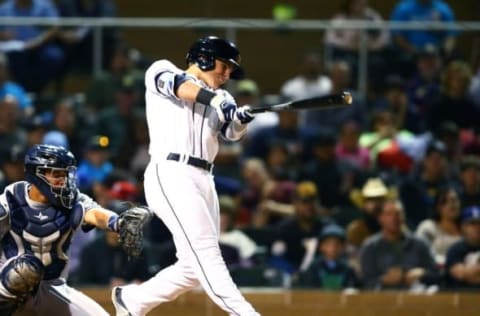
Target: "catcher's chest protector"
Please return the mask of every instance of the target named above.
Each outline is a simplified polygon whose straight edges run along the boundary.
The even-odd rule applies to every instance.
[[[7,198],[10,210],[11,225],[11,229],[1,242],[4,254],[7,259],[13,256],[24,253],[29,253],[34,255],[41,260],[46,268],[44,280],[53,279],[59,277],[68,260],[67,252],[70,245],[72,234],[82,222],[83,214],[83,207],[77,202],[72,210],[68,211],[57,209],[51,206],[41,210],[31,208],[24,197],[28,183],[24,182],[19,182],[14,188],[14,194],[7,193]]]

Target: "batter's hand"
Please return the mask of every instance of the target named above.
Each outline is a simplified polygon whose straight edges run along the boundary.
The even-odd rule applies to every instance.
[[[143,248],[143,227],[149,222],[152,217],[152,212],[147,207],[135,206],[121,213],[118,218],[118,224],[119,242],[128,256],[134,258],[139,257]]]
[[[218,115],[220,122],[231,122],[235,117],[235,113],[237,109],[236,105],[232,102],[226,99],[224,96],[220,95],[216,95],[210,102],[210,104],[216,111]]]
[[[249,105],[245,105],[238,108],[237,109],[235,115],[236,113],[236,117],[242,124],[246,124],[249,123],[255,118],[255,114],[251,113],[251,108]]]

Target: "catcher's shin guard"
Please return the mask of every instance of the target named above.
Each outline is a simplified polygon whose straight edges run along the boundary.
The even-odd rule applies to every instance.
[[[17,309],[24,305],[29,296],[35,292],[44,276],[44,267],[41,261],[35,256],[29,254],[25,254],[11,259],[6,262],[0,274],[0,315],[10,315]]]

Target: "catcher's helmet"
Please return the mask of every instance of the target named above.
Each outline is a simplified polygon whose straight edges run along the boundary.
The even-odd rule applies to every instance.
[[[76,175],[76,161],[74,155],[69,151],[63,147],[59,146],[47,145],[36,145],[27,151],[24,162],[26,178],[30,183],[34,184],[52,205],[66,209],[72,209],[77,196]],[[54,172],[65,177],[60,183],[51,183],[46,176],[48,172]]]
[[[209,36],[197,40],[191,47],[186,56],[187,65],[194,63],[198,65],[201,70],[206,71],[214,69],[215,65],[215,59],[228,62],[234,65],[234,69],[230,76],[231,79],[242,79],[244,76],[244,71],[240,65],[240,53],[235,44],[227,40],[213,36]]]

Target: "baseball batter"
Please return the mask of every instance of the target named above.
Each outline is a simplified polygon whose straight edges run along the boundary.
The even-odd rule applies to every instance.
[[[121,231],[127,219],[101,207],[88,196],[79,192],[75,183],[75,159],[72,153],[62,147],[43,145],[36,145],[27,152],[25,159],[26,180],[10,184],[0,196],[0,241],[1,247],[0,270],[0,315],[47,315],[72,316],[109,315],[104,309],[90,298],[66,284],[68,256],[68,250],[73,233],[84,224],[114,231]],[[147,209],[138,211],[146,214],[141,219],[149,219],[150,214]],[[124,212],[130,214],[130,209]]]
[[[222,258],[218,242],[219,236],[219,207],[212,174],[213,163],[219,147],[218,134],[229,140],[239,140],[246,132],[247,125],[253,118],[249,106],[237,107],[231,95],[220,87],[230,79],[243,78],[239,52],[233,43],[217,37],[207,37],[194,42],[187,55],[187,70],[181,70],[167,60],[158,60],[150,66],[145,75],[146,95],[146,112],[149,131],[151,160],[145,172],[145,188],[146,200],[157,216],[162,219],[172,233],[177,252],[177,262],[142,284],[113,288],[112,299],[118,315],[144,315],[161,303],[173,300],[181,294],[201,284],[211,299],[230,315],[242,316],[259,315],[244,298],[232,280]]]

